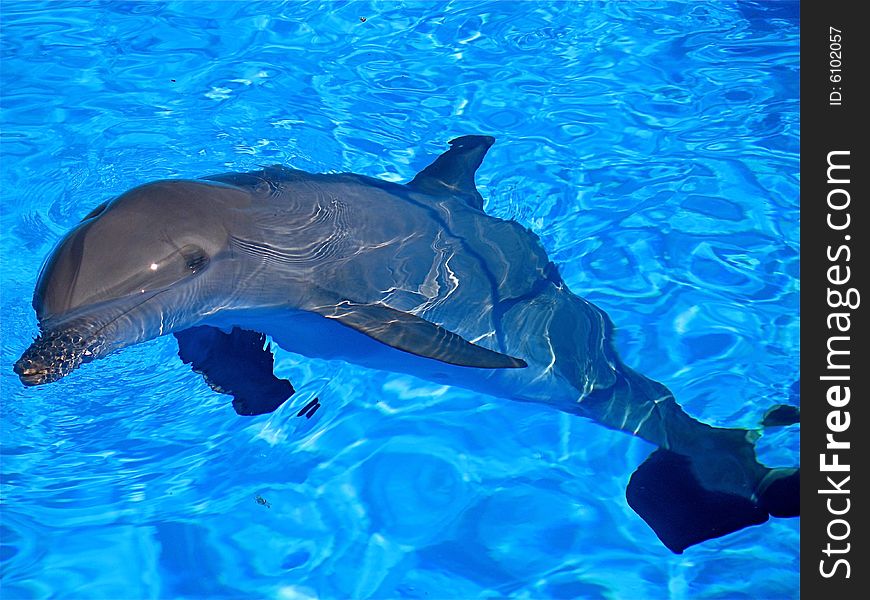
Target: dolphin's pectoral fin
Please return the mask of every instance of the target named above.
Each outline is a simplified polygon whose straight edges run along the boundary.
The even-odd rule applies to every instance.
[[[458,366],[492,369],[499,368],[522,368],[528,366],[525,361],[483,347],[467,341],[459,335],[415,315],[397,310],[381,304],[358,304],[345,301],[336,304],[312,309],[325,317],[336,320],[340,323],[391,347],[419,356]]]
[[[487,151],[495,141],[491,136],[467,135],[450,141],[450,149],[441,155],[431,164],[415,176],[408,186],[419,191],[435,195],[463,195],[469,205],[480,210],[483,208],[483,198],[477,190],[474,179],[475,172],[479,167]]]
[[[228,335],[215,327],[197,326],[175,333],[179,348],[179,355],[183,362],[191,365],[194,371],[201,374],[209,386],[216,391],[233,396],[233,407],[239,415],[250,416],[273,412],[295,392],[290,382],[276,377],[273,373],[274,358],[270,348],[265,345],[265,336],[261,333],[235,328]]]
[[[768,509],[740,495],[724,492],[707,490],[700,483],[693,472],[689,458],[668,450],[660,449],[651,454],[632,475],[626,493],[628,504],[653,530],[666,547],[676,553],[681,553],[689,546],[734,532],[749,526],[763,523],[768,520]],[[774,513],[777,517],[788,515]]]

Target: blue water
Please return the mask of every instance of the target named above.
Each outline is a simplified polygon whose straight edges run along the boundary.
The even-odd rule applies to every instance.
[[[143,182],[281,164],[312,171],[352,171],[396,181],[408,180],[460,134],[483,133],[498,137],[477,177],[489,214],[518,221],[536,231],[570,287],[608,312],[618,327],[618,346],[627,364],[668,385],[689,412],[710,424],[756,428],[764,412],[777,403],[798,403],[799,327],[799,43],[796,4],[716,2],[451,3],[4,2],[2,6],[2,362],[2,575],[0,597],[14,598],[625,598],[793,598],[798,595],[799,519],[774,520],[672,555],[624,501],[624,488],[631,473],[653,448],[643,441],[540,406],[523,405],[401,376],[277,352],[278,373],[291,379],[300,392],[274,415],[244,419],[177,359],[174,338],[161,338],[83,367],[57,384],[25,390],[11,368],[38,330],[29,302],[41,262],[61,235],[97,204]],[[798,428],[766,431],[759,452],[771,466],[797,463]],[[324,405],[310,422],[294,416],[315,394]]]

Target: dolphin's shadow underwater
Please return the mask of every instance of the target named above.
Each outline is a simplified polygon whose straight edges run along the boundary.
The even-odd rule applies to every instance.
[[[179,355],[218,392],[229,394],[239,415],[271,413],[293,394],[292,383],[274,376],[272,351],[263,345],[267,334],[283,349],[314,358],[341,359],[368,367],[405,373],[518,401],[542,403],[640,437],[660,447],[632,474],[626,493],[628,502],[672,552],[767,520],[769,516],[788,517],[799,515],[799,469],[766,467],[757,461],[753,444],[758,432],[707,426],[684,413],[666,386],[642,376],[621,362],[613,346],[614,327],[606,313],[568,290],[534,233],[516,223],[487,216],[473,178],[494,138],[464,135],[407,185],[391,183],[355,174],[312,174],[278,166],[248,173],[230,173],[193,180],[158,181],[137,187],[94,209],[54,248],[39,276],[33,302],[41,333],[13,367],[26,386],[56,382],[81,364],[128,346],[171,333],[178,339]]]

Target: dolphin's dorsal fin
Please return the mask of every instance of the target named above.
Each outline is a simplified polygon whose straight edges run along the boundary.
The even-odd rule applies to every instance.
[[[488,369],[507,368],[522,368],[528,366],[525,361],[477,345],[446,329],[415,315],[392,308],[383,304],[364,304],[343,300],[311,308],[314,312],[338,322],[393,348],[419,356],[453,365]]]
[[[420,172],[407,185],[416,190],[434,195],[456,195],[462,197],[472,207],[483,210],[483,199],[475,185],[474,176],[488,150],[496,140],[492,136],[468,135],[451,140],[449,150],[442,154],[432,163]]]

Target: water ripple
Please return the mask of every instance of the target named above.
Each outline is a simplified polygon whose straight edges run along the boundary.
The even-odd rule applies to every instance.
[[[566,415],[346,365],[319,363],[278,351],[276,367],[300,392],[271,416],[245,420],[177,360],[174,339],[160,339],[89,365],[50,388],[22,389],[10,366],[37,331],[30,300],[40,263],[59,236],[99,203],[147,180],[249,169],[274,162],[314,171],[351,171],[406,182],[456,135],[485,132],[498,138],[477,177],[489,214],[517,220],[537,233],[571,288],[608,311],[618,328],[617,344],[626,363],[667,384],[690,412],[713,424],[756,427],[768,407],[787,400],[799,365],[798,24],[790,3],[645,2],[639,3],[450,2],[442,4],[363,2],[108,2],[3,2],[2,77],[2,366],[2,583],[5,597],[441,597],[639,597],[792,597],[797,593],[798,523],[778,520],[671,556],[624,502],[624,484],[650,446]],[[760,445],[768,462],[795,462],[798,432],[793,427],[765,435]],[[315,395],[324,405],[311,422],[294,414]]]

